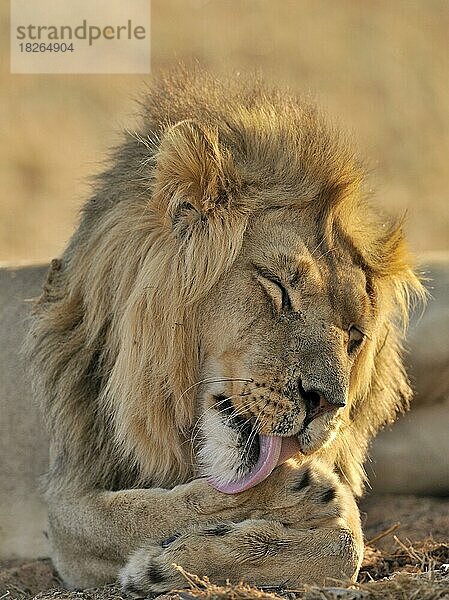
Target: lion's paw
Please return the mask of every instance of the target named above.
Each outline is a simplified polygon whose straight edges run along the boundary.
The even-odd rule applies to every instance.
[[[170,561],[170,558],[166,551],[167,546],[170,540],[161,545],[155,544],[149,544],[142,548],[132,554],[127,563],[120,573],[119,578],[123,591],[136,598],[143,598],[155,594],[160,594],[174,588],[184,587],[185,580]]]
[[[209,572],[212,568],[216,576],[217,567],[229,576],[230,572],[223,563],[224,558],[229,555],[230,548],[222,540],[234,531],[238,531],[240,525],[224,522],[202,527],[197,527],[186,533],[172,536],[159,544],[149,543],[132,554],[119,576],[123,590],[136,598],[145,597],[149,594],[159,594],[175,588],[184,588],[187,584],[186,579],[176,567],[180,566],[191,572]]]
[[[239,565],[251,563],[267,553],[269,548],[283,547],[282,533],[285,529],[281,524],[259,521],[244,521],[240,523],[224,522],[195,528],[181,535],[177,535],[165,540],[160,544],[148,544],[134,553],[120,575],[120,580],[124,591],[136,597],[144,597],[150,594],[162,593],[172,589],[185,587],[188,582],[177,567],[177,565],[192,573],[207,573],[216,584],[228,580],[239,580],[245,574],[239,572]],[[263,536],[256,528],[262,526]]]
[[[343,564],[346,560],[340,547],[347,540],[341,532],[347,529],[347,515],[352,512],[354,520],[358,519],[357,508],[349,491],[339,481],[337,476],[325,467],[313,463],[297,467],[282,465],[266,480],[254,488],[239,495],[246,512],[250,513],[250,518],[242,520],[224,520],[214,524],[194,527],[188,531],[165,540],[161,544],[149,543],[134,553],[120,575],[123,589],[138,598],[184,587],[187,583],[177,565],[192,573],[207,573],[215,583],[244,580],[265,585],[280,584],[278,578],[282,572],[292,585],[303,579],[312,581],[319,580],[323,576],[334,576],[333,563],[337,572],[349,573],[355,564],[351,557],[349,568]],[[323,558],[323,564],[314,571],[313,564]],[[308,558],[301,569],[298,561],[304,556]],[[269,558],[272,568],[266,563]]]
[[[346,511],[345,506],[350,504],[348,497],[349,492],[332,471],[317,463],[303,465],[299,467],[293,465],[285,464],[279,467],[263,482],[254,488],[252,502],[254,508],[250,512],[250,518],[257,519],[274,519],[291,526],[312,527],[319,524],[321,526],[326,522],[328,527],[335,525],[337,520],[344,516]]]

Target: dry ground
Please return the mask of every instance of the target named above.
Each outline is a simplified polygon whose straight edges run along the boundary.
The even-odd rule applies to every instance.
[[[362,506],[362,514],[367,545],[364,562],[357,585],[350,590],[344,590],[344,582],[335,582],[332,588],[318,590],[311,588],[304,590],[257,590],[244,586],[230,587],[218,587],[203,579],[186,574],[186,586],[190,590],[163,596],[167,599],[242,600],[252,598],[263,600],[282,598],[309,600],[428,600],[449,599],[449,499],[382,496],[364,499]],[[0,574],[0,600],[29,600],[33,598],[44,600],[118,600],[125,597],[116,586],[80,592],[69,592],[63,589],[48,560],[3,564]]]

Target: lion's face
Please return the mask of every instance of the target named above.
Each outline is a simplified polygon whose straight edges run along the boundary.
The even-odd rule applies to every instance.
[[[301,213],[294,213],[289,220],[284,212],[270,211],[254,219],[246,233],[242,252],[230,271],[218,284],[202,306],[203,330],[200,425],[204,439],[201,457],[206,473],[224,484],[249,474],[259,459],[261,441],[266,436],[283,437],[279,461],[296,452],[310,454],[332,440],[349,411],[352,397],[356,392],[352,377],[360,362],[369,362],[369,353],[364,349],[375,324],[365,276],[361,268],[355,265],[349,250],[336,243],[334,248],[320,246],[314,234],[302,225]]]

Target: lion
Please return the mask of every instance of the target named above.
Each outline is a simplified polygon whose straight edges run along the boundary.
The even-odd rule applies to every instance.
[[[449,419],[449,347],[445,334],[449,326],[449,307],[447,302],[449,287],[449,254],[431,252],[419,256],[419,265],[429,296],[424,314],[421,307],[417,306],[407,334],[405,358],[414,389],[413,410],[400,418],[389,431],[385,431],[376,437],[370,455],[367,471],[370,486],[374,491],[402,494],[449,495],[449,439],[446,432]],[[49,555],[46,536],[46,509],[37,487],[38,476],[45,472],[48,466],[48,439],[35,405],[31,401],[30,384],[20,354],[30,306],[29,299],[38,295],[48,267],[43,265],[0,264],[0,409],[2,428],[0,439],[0,480],[5,484],[0,487],[0,559],[23,558],[30,559]]]
[[[50,438],[50,463],[45,482],[52,559],[67,587],[93,587],[119,579],[125,591],[139,597],[185,585],[176,565],[207,575],[215,582],[242,580],[259,585],[288,585],[357,578],[363,554],[363,539],[356,500],[365,486],[364,462],[371,437],[408,406],[411,392],[400,353],[410,303],[424,294],[403,236],[401,222],[379,215],[365,191],[363,167],[345,137],[314,106],[288,92],[272,90],[259,80],[240,77],[222,81],[198,72],[180,71],[153,79],[146,96],[140,129],[115,150],[110,167],[98,180],[77,229],[61,257],[53,261],[43,291],[35,306],[26,348],[36,399],[41,405]]]

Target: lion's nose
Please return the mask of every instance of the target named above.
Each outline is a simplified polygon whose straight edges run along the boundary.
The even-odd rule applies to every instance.
[[[344,407],[346,403],[344,399],[337,397],[330,398],[329,394],[322,390],[312,387],[308,389],[304,388],[301,382],[299,382],[298,386],[301,396],[305,399],[308,416],[311,420],[324,413],[334,411],[338,408]]]

